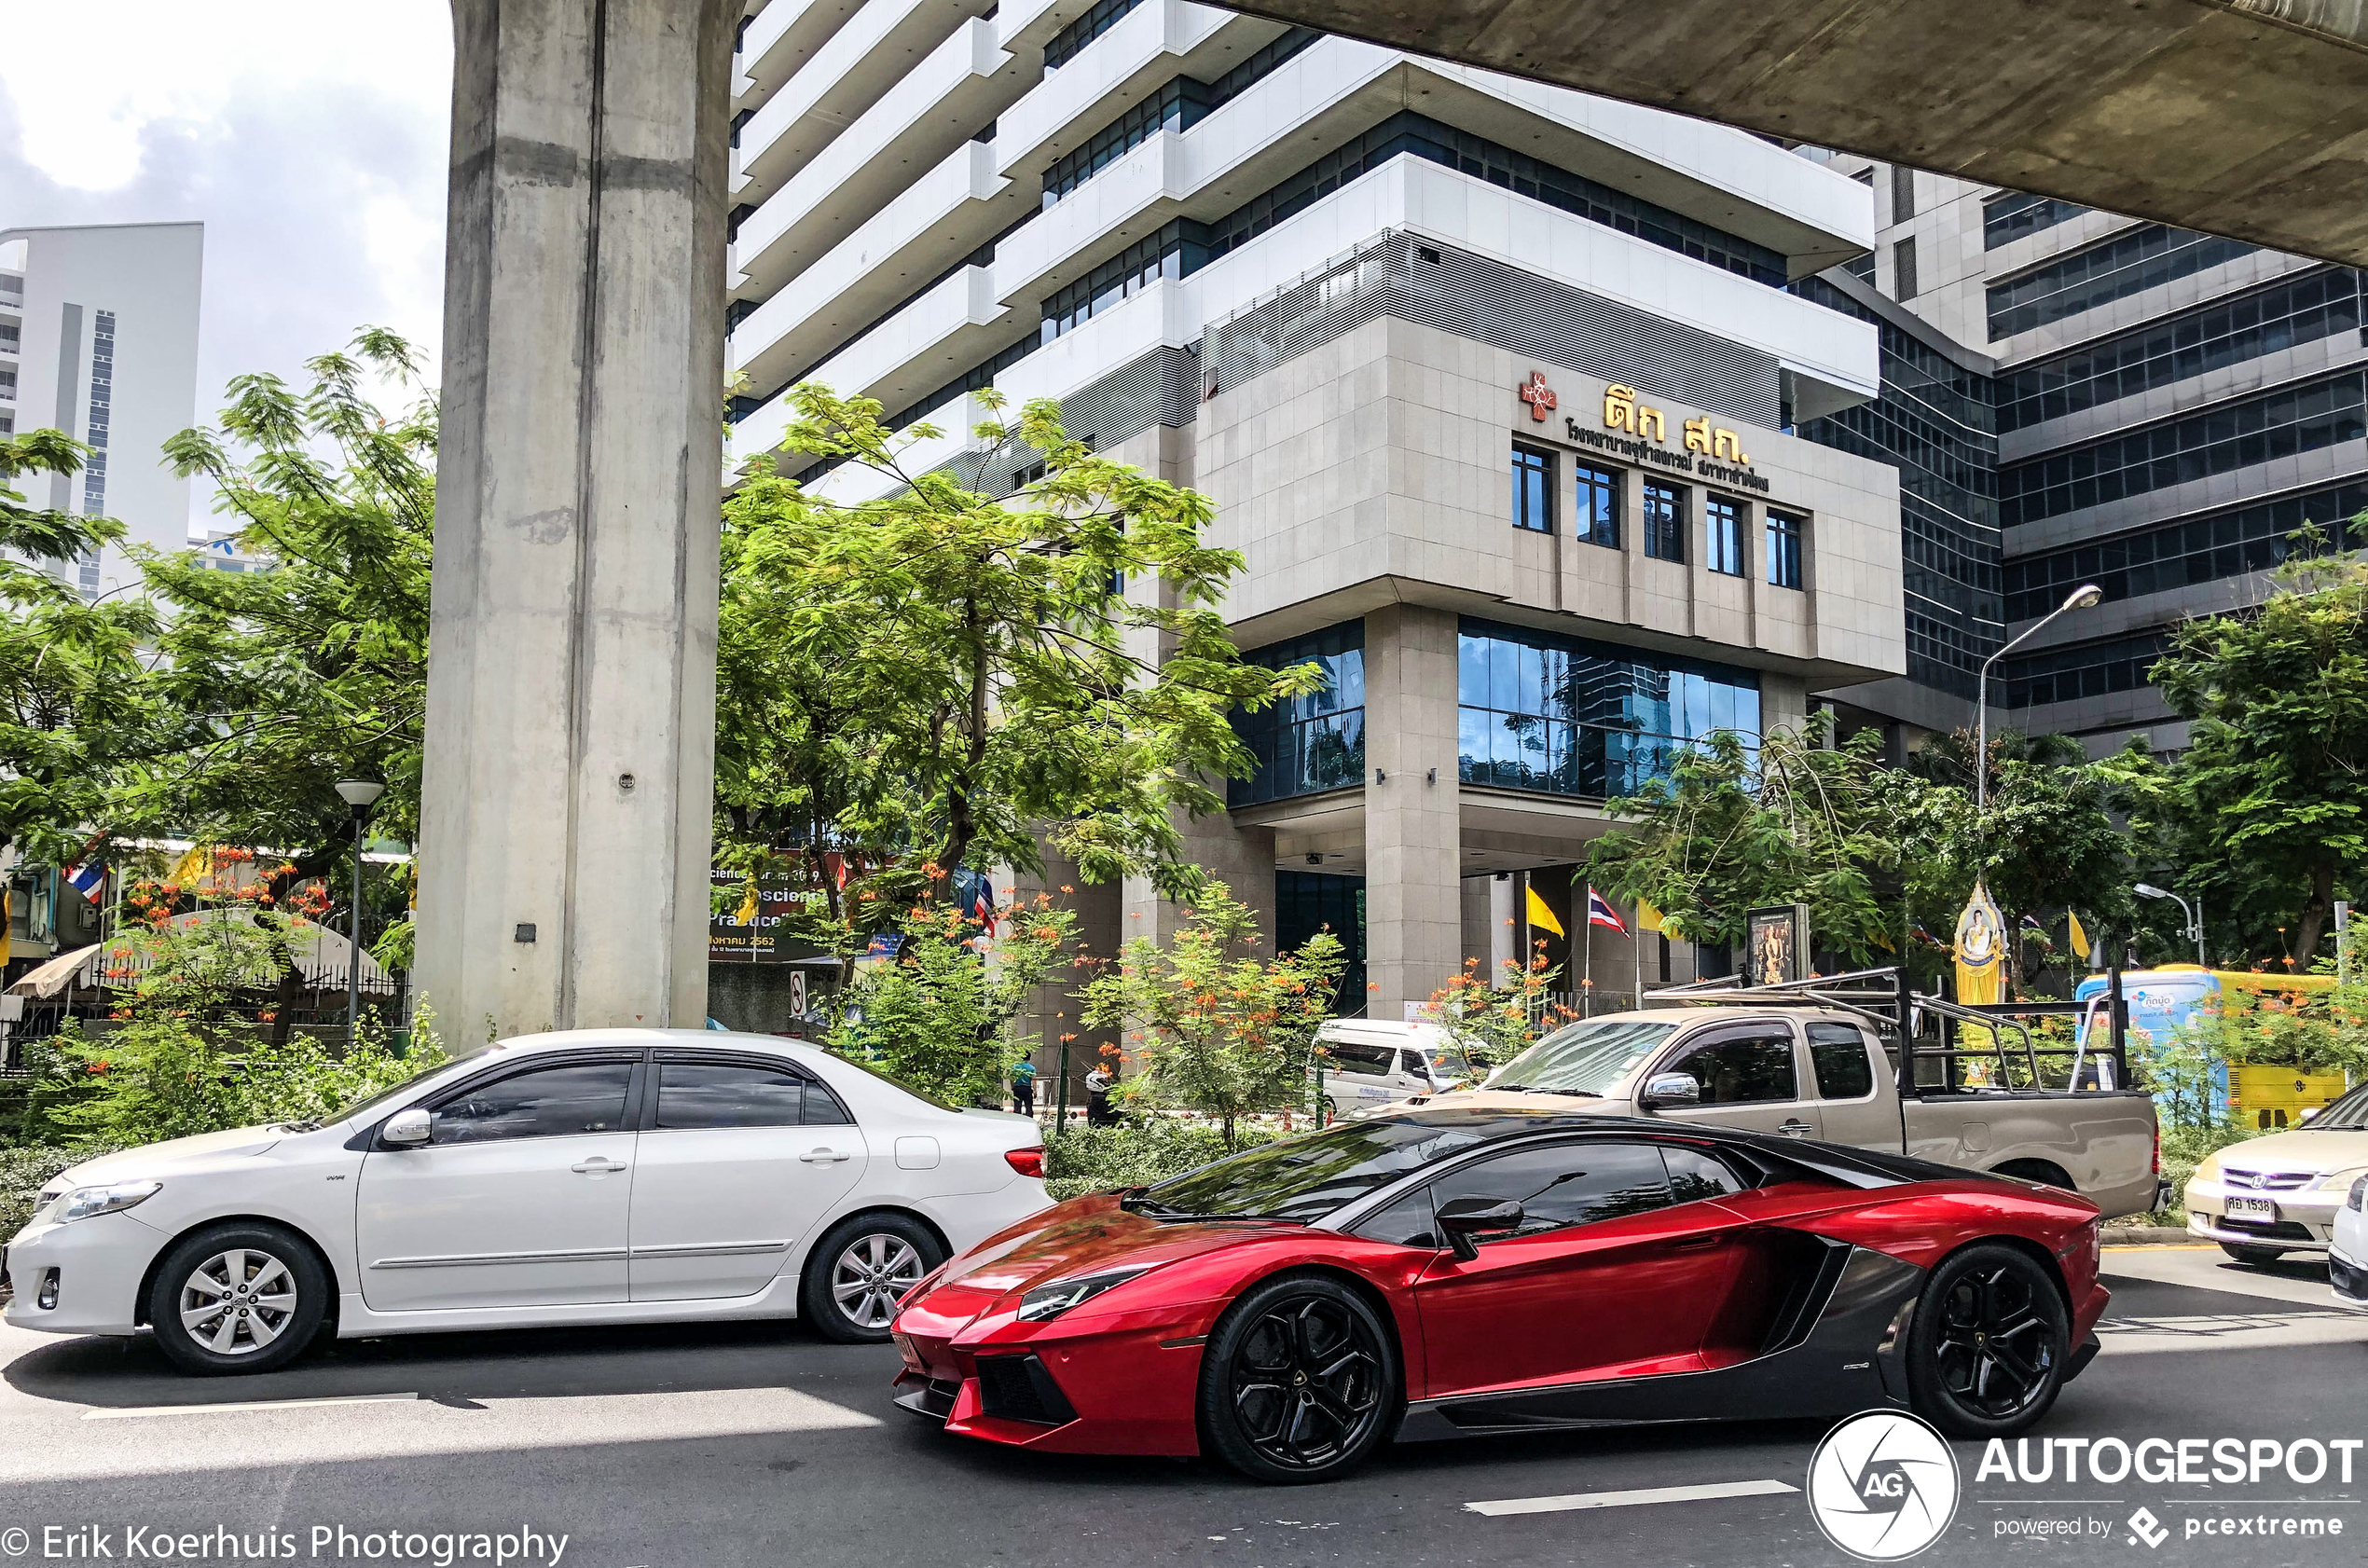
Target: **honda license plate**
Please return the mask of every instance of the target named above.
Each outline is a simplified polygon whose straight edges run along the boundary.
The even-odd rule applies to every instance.
[[[2277,1217],[2276,1204],[2269,1199],[2228,1197],[2225,1201],[2225,1208],[2228,1217],[2273,1220]]]

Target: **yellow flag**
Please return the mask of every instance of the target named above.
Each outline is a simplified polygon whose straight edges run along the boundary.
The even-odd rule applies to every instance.
[[[1566,936],[1565,929],[1534,887],[1526,887],[1526,912],[1529,924],[1550,931],[1558,936]]]
[[[185,888],[192,887],[197,880],[210,873],[213,868],[209,850],[201,846],[194,846],[175,863],[167,879]]]
[[[2067,911],[2069,927],[2068,932],[2069,942],[2076,960],[2085,966],[2088,963],[2092,950],[2092,944],[2075,913]]]
[[[1663,915],[1656,907],[1640,896],[1635,901],[1633,925],[1636,932],[1663,932]]]
[[[752,926],[759,915],[759,901],[758,886],[754,878],[750,878],[746,885],[746,897],[736,916],[737,923],[744,927]]]

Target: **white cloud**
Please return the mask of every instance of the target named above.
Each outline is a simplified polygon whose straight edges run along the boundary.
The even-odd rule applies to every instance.
[[[451,60],[449,0],[111,0],[111,4],[9,6],[0,58],[0,226],[201,220],[207,228],[198,395],[203,417],[230,376],[259,369],[296,377],[305,357],[343,345],[361,324],[390,326],[420,346],[432,368],[439,342]]]

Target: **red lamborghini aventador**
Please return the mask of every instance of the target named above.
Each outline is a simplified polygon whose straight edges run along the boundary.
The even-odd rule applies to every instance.
[[[1276,1482],[1332,1479],[1394,1439],[1627,1423],[1839,1415],[1877,1406],[1911,1409],[1958,1437],[2012,1436],[2037,1422],[2098,1349],[2100,1211],[2072,1192],[1834,1146],[1658,1121],[1446,1110],[1352,1122],[1252,1149],[1150,1188],[1085,1196],[1054,1207],[956,1258],[908,1293],[893,1328],[904,1359],[896,1402],[956,1433],[1048,1451],[1186,1455],[1210,1451],[1250,1476]]]

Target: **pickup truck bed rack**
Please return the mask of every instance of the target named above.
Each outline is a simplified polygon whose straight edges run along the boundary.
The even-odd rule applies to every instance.
[[[1892,1051],[1906,1051],[1900,1088],[1919,1094],[2007,1090],[2015,1084],[2011,1064],[2018,1057],[2031,1090],[2046,1089],[2041,1058],[2070,1059],[2062,1090],[2127,1091],[2131,1085],[2127,1051],[2128,1005],[2118,967],[2110,970],[2107,991],[2086,1002],[2018,1002],[1967,1004],[1914,991],[1902,969],[1884,967],[1773,984],[1747,985],[1736,974],[1645,992],[1645,1005],[1810,1006],[1850,1013],[1871,1025]],[[2068,1015],[2077,1020],[2072,1043],[2034,1038],[2029,1019]],[[2100,1022],[2106,1028],[2102,1042],[2095,1038]],[[1974,1081],[1994,1070],[1993,1082]]]

